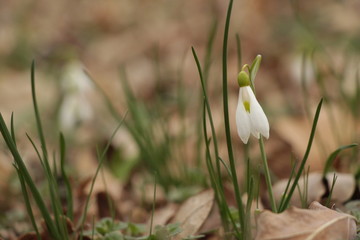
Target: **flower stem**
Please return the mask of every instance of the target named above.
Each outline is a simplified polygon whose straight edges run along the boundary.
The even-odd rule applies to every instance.
[[[265,154],[264,144],[262,136],[260,136],[259,141],[260,148],[261,152],[261,157],[263,162],[265,174],[265,177],[269,195],[271,207],[273,212],[277,213],[277,208],[275,200],[272,189],[272,185],[271,180],[270,173],[267,161],[266,152]]]

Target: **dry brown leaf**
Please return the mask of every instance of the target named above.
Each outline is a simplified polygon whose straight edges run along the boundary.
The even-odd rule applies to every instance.
[[[135,206],[135,207],[131,209],[131,212],[129,218],[130,222],[141,223],[143,223],[147,221],[149,214],[147,210],[139,206]]]
[[[328,194],[327,189],[331,189],[334,173],[328,173],[326,176],[326,181],[324,182],[322,178],[322,174],[318,172],[313,172],[308,175],[307,193],[308,195],[307,199],[307,203],[312,203],[310,202],[316,201],[320,202],[324,197],[326,198]],[[343,203],[351,198],[355,190],[356,185],[354,177],[350,174],[336,173],[337,179],[332,193],[331,200],[336,203]],[[301,207],[301,200],[299,190],[300,188],[301,194],[304,194],[304,177],[300,177],[298,184],[299,187],[295,190],[291,199],[290,203],[292,206]],[[288,181],[288,178],[283,180],[279,181],[273,186],[273,192],[275,197],[275,201],[279,203],[281,198],[283,194]]]
[[[169,221],[174,215],[179,205],[171,203],[169,204],[168,204],[164,207],[155,211],[153,217],[153,223],[152,221],[153,227],[153,231],[156,225],[162,226],[166,225]],[[151,216],[147,223],[149,227],[150,226],[151,220]]]
[[[42,227],[42,232],[40,232],[41,239],[46,240],[51,240],[53,239],[47,229],[46,224],[43,220],[41,223]],[[38,239],[37,234],[34,232],[30,232],[20,236],[17,240],[34,240]],[[74,228],[73,224],[70,219],[69,220],[66,216],[65,221],[66,219],[66,228],[67,232],[71,235],[73,232],[74,234]],[[1,240],[1,236],[0,239]]]
[[[314,202],[310,205],[310,209],[301,209],[294,207],[292,207],[280,214],[273,213],[267,210],[261,213],[257,221],[257,229],[256,240],[274,240],[278,239],[287,240],[333,240],[344,239],[342,240],[354,239],[356,235],[356,227],[355,218],[352,216],[334,211],[323,206],[319,202]]]
[[[343,203],[351,198],[355,190],[356,184],[354,176],[352,174],[348,174],[336,173],[336,180],[332,194],[331,199],[334,203],[335,202]],[[329,173],[325,176],[328,182],[329,188],[331,188],[333,180],[334,173]]]
[[[289,177],[290,173],[289,169],[291,169],[291,162],[289,160],[293,153],[293,149],[291,145],[277,134],[276,131],[271,131],[271,138],[266,142],[266,146],[267,156],[269,166],[274,174],[279,178],[285,178]],[[253,150],[252,154],[258,154],[258,146],[253,146]]]
[[[320,201],[323,195],[325,194],[326,190],[323,184],[322,179],[322,174],[317,172],[313,172],[315,173],[310,173],[308,177],[308,203],[315,201]],[[294,192],[290,202],[290,205],[298,207],[301,207],[301,200],[299,192],[298,188],[299,189],[303,195],[304,189],[304,177],[300,177],[298,184],[299,188],[298,187]],[[279,203],[282,196],[286,187],[288,180],[289,179],[285,179],[280,181],[279,181],[273,186],[273,190],[276,202],[278,202]]]
[[[150,182],[146,179],[146,175],[143,175],[145,174],[140,172],[134,174],[131,179],[132,192],[134,196],[134,200],[146,205],[151,206],[154,202],[154,183]],[[157,204],[162,204],[166,202],[165,192],[164,192],[163,188],[158,188],[156,189],[155,202]]]
[[[77,172],[81,178],[85,179],[86,178],[90,178],[92,179],[99,164],[94,153],[89,149],[85,148],[75,152],[73,154],[75,168],[77,169]],[[113,197],[114,201],[116,201],[120,199],[122,195],[123,187],[122,183],[115,177],[105,168],[102,169],[98,176],[94,185],[93,194],[106,191]],[[88,184],[84,190],[87,193],[89,193],[92,184]]]
[[[38,235],[34,232],[29,232],[31,233],[27,233],[19,237],[18,240],[34,240],[38,239],[37,236]]]
[[[214,191],[211,189],[202,192],[186,200],[181,206],[177,213],[174,217],[172,221],[174,223],[180,223],[181,225],[182,232],[174,237],[174,240],[178,240],[186,237],[192,235],[196,234],[208,216],[212,208],[214,201]]]

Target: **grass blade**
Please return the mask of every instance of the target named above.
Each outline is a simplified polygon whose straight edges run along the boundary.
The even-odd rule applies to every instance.
[[[11,128],[11,136],[15,145],[15,147],[17,147],[15,134],[14,125],[14,115],[12,112],[11,117],[11,126],[10,124]]]
[[[280,212],[284,211],[286,207],[289,203],[292,196],[295,190],[302,173],[308,158],[311,148],[314,138],[317,125],[323,101],[323,99],[321,99],[317,107],[316,113],[315,114],[311,131],[306,151],[302,160],[298,171],[296,175],[293,183],[291,187],[287,196],[283,196],[285,197],[283,204],[279,210],[279,212]]]
[[[37,128],[43,154],[43,159],[46,167],[48,171],[50,171],[50,167],[48,161],[48,156],[46,144],[44,135],[40,116],[38,107],[36,95],[35,80],[35,61],[32,61],[31,68],[31,84],[32,98],[35,115]]]
[[[206,151],[206,162],[209,173],[212,186],[215,191],[215,196],[217,201],[219,205],[222,222],[224,226],[224,229],[227,230],[228,228],[228,219],[225,217],[228,216],[234,228],[237,238],[238,239],[243,239],[242,234],[237,228],[236,222],[235,221],[231,213],[228,205],[227,204],[223,190],[221,189],[224,189],[218,185],[220,185],[218,181],[217,180],[216,173],[213,166],[211,158],[209,144],[210,146],[210,140],[208,140],[206,122],[206,114],[205,101],[204,99],[203,112],[203,132],[205,141]],[[221,160],[221,158],[218,159]]]
[[[358,146],[357,142],[352,144],[346,145],[340,147],[330,154],[326,161],[325,166],[323,172],[323,177],[325,177],[327,173],[328,173],[330,169],[333,164],[334,161],[340,152],[344,150]]]
[[[227,76],[227,55],[228,35],[233,2],[233,0],[230,0],[229,3],[226,18],[224,33],[223,44],[222,66],[223,80],[222,78],[223,98],[223,103],[224,119],[226,138],[230,168],[231,169],[235,195],[236,200],[239,210],[239,217],[241,228],[241,232],[245,233],[245,216],[244,207],[241,199],[241,195],[239,185],[237,180],[237,176],[235,163],[232,146],[229,117],[228,102]]]
[[[204,98],[204,102],[206,110],[208,114],[211,130],[213,138],[214,147],[216,159],[218,159],[220,159],[215,129],[212,116],[209,100],[207,95],[206,88],[202,72],[201,66],[194,48],[192,48],[192,52],[197,66],[200,79]],[[218,177],[218,181],[220,185],[220,186],[223,190],[223,184],[221,179],[221,175],[220,162],[217,160],[216,163],[217,173]]]
[[[329,197],[328,195],[326,203],[325,206],[329,208],[330,208],[330,204],[334,188],[335,184],[337,180],[337,176],[334,172],[333,177],[333,179],[331,187],[329,193]]]
[[[286,196],[290,186],[290,184],[295,174],[295,170],[297,165],[295,161],[292,165],[292,167],[288,181],[284,191],[283,196],[281,199],[279,206],[279,209],[283,208],[283,203],[286,197],[284,196]]]
[[[63,224],[64,219],[62,215],[62,209],[58,194],[58,188],[56,180],[51,170],[48,157],[48,153],[45,139],[41,120],[38,105],[36,96],[35,79],[35,62],[33,59],[31,66],[31,88],[33,105],[38,133],[41,145],[42,153],[42,157],[45,174],[48,181],[49,189],[54,216],[57,227],[58,232],[63,239],[67,239],[68,238],[67,234],[64,230],[64,222]]]
[[[41,196],[26,167],[18,151],[9,131],[7,127],[3,118],[2,114],[0,112],[0,131],[12,155],[14,159],[15,163],[29,188],[38,207],[43,217],[48,229],[50,234],[56,239],[61,239],[58,231],[43,200]]]
[[[107,151],[110,146],[111,143],[117,132],[122,125],[124,121],[127,114],[126,112],[122,120],[118,125],[112,134],[100,157],[98,166],[97,168],[94,176],[91,183],[90,191],[87,197],[84,208],[84,211],[81,218],[80,217],[79,223],[82,230],[85,222],[91,195],[95,184],[95,182],[102,166],[103,162],[104,159]],[[83,237],[81,233],[81,240],[82,238]]]
[[[73,216],[74,218],[73,211],[73,202],[72,191],[69,179],[66,173],[65,168],[65,164],[66,146],[64,137],[62,133],[60,133],[60,167],[61,175],[64,181],[66,188],[67,209],[67,217],[71,220],[73,221]]]
[[[41,236],[40,234],[37,226],[36,223],[32,209],[29,196],[27,190],[24,178],[17,166],[16,167],[14,163],[14,166],[17,172],[21,187],[23,198],[24,196],[25,205],[32,225],[35,231],[37,238],[41,240]]]

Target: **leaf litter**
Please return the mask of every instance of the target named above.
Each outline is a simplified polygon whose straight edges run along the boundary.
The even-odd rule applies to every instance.
[[[357,232],[356,225],[356,221],[353,216],[335,211],[325,207],[317,202],[312,202],[309,207],[309,209],[303,209],[292,207],[280,214],[275,214],[267,210],[261,213],[257,221],[258,231],[257,229],[256,240],[273,240],[277,239],[290,240],[333,240],[342,239],[346,240],[351,239],[355,239]]]

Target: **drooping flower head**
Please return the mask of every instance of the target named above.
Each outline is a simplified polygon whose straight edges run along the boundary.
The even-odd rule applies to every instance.
[[[90,102],[89,95],[93,88],[93,84],[89,76],[85,73],[83,65],[80,62],[74,61],[65,66],[63,75],[61,79],[61,89],[64,95],[59,111],[59,122],[61,130],[65,132],[71,132],[80,123],[88,121],[93,117],[93,110]]]
[[[260,139],[260,134],[266,138],[269,138],[269,125],[268,120],[263,110],[258,102],[252,89],[250,81],[249,76],[243,69],[238,75],[239,93],[238,105],[236,111],[236,120],[237,130],[238,134],[242,141],[246,144],[251,134],[257,138]]]

